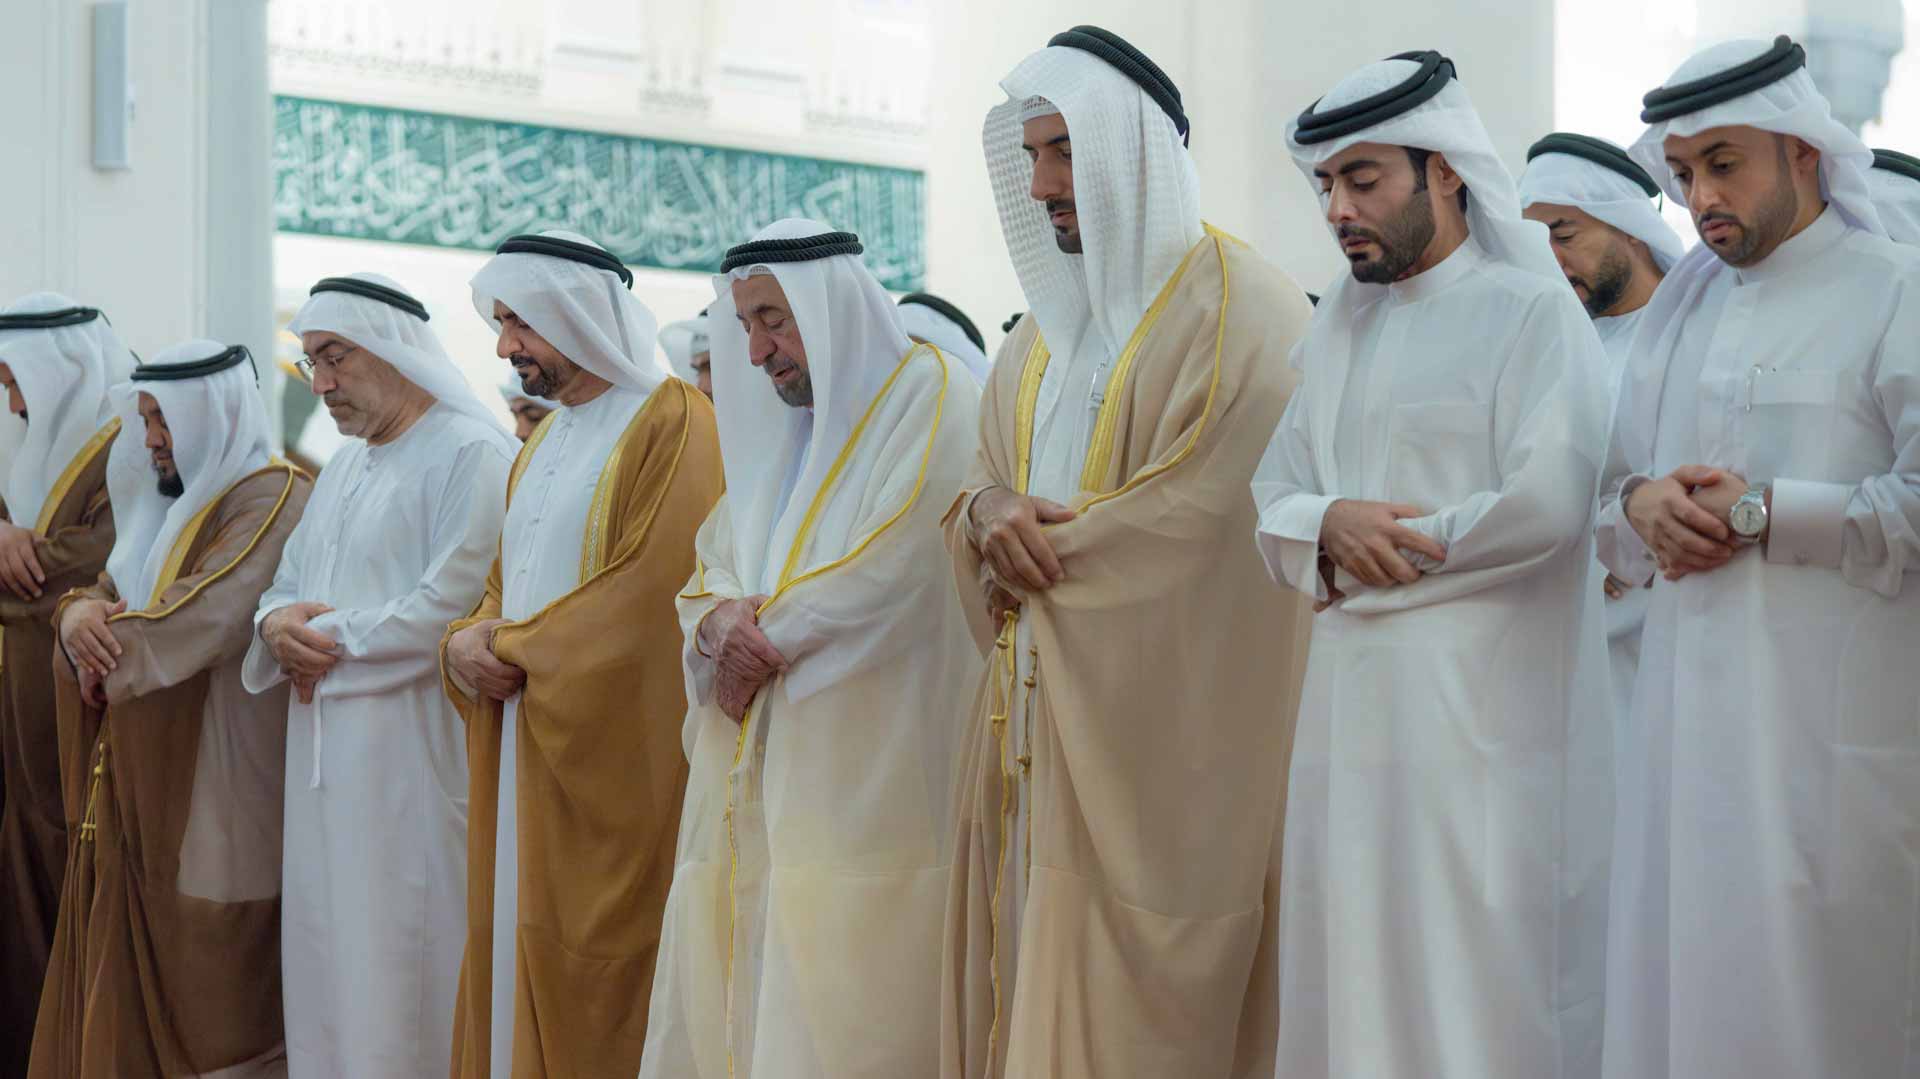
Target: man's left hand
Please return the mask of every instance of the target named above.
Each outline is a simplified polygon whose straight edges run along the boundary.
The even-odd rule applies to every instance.
[[[1747,492],[1749,485],[1745,479],[1737,473],[1722,470],[1710,481],[1693,486],[1688,496],[1694,504],[1728,527],[1728,532],[1731,537],[1730,512],[1735,502]],[[1677,568],[1668,568],[1665,575],[1668,580],[1679,580],[1694,571]]]

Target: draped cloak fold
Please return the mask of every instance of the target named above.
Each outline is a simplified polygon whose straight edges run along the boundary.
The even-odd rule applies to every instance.
[[[982,401],[980,457],[945,522],[957,580],[988,666],[966,732],[942,985],[942,1074],[945,1078],[1079,1076],[1205,1079],[1273,1074],[1279,873],[1286,778],[1311,616],[1304,600],[1273,585],[1249,536],[1256,519],[1247,484],[1296,382],[1286,356],[1312,313],[1305,294],[1243,244],[1210,229],[1167,282],[1114,365],[1088,454],[1076,520],[1046,528],[1067,577],[1046,592],[1027,596],[1018,618],[1032,623],[1038,675],[1026,685],[1012,679],[1014,625],[990,626],[981,601],[981,560],[968,540],[962,515],[971,494],[994,484],[1024,490],[1041,371],[1049,358],[1034,319],[1024,319],[1002,347]],[[1029,874],[1016,957],[1003,934],[1016,872]],[[1006,721],[1012,693],[1027,694],[1032,744],[1016,745]],[[1012,836],[1018,769],[1032,769],[1028,835]]]
[[[46,578],[40,598],[27,602],[0,588],[0,799],[0,913],[0,1029],[19,1033],[0,1041],[0,1076],[23,1075],[55,925],[68,849],[61,791],[52,663],[56,648],[51,617],[65,592],[91,584],[103,569],[114,544],[115,531],[106,482],[108,450],[121,425],[117,417],[103,426],[74,456],[42,504],[38,521],[13,521],[46,537],[36,551]]]
[[[497,627],[493,652],[528,675],[518,706],[517,761],[518,893],[517,958],[492,955],[493,891],[503,728],[501,702],[467,695],[442,665],[445,689],[466,722],[470,778],[468,943],[460,977],[452,1053],[455,1079],[490,1076],[491,988],[495,961],[516,961],[513,1075],[631,1079],[638,1069],[688,767],[678,741],[685,708],[675,596],[694,569],[694,534],[721,494],[723,481],[712,407],[688,383],[668,378],[641,405],[603,468],[582,552],[553,550],[549,557],[581,560],[581,584],[532,616]],[[449,627],[448,635],[501,612],[501,561],[496,557],[478,610]],[[508,502],[545,431],[543,426],[522,448],[509,483]]]
[[[240,667],[252,636],[251,612],[272,580],[284,543],[303,513],[313,482],[299,470],[277,463],[241,479],[181,531],[153,597],[128,597],[131,610],[108,620],[123,653],[103,686],[109,703],[103,712],[82,701],[72,664],[58,648],[53,659],[69,852],[56,937],[33,1043],[31,1079],[112,1079],[209,1074],[257,1076],[285,1073],[280,977],[279,872],[287,687],[253,698],[240,685]],[[61,600],[123,598],[104,573],[96,583]]]

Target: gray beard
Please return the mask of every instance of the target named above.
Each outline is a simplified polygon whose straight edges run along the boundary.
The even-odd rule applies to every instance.
[[[776,384],[775,388],[778,397],[789,407],[811,407],[815,401],[809,373],[802,373],[799,377],[786,384]]]

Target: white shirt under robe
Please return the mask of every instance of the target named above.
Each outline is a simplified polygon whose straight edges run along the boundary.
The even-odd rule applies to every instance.
[[[557,410],[521,476],[501,534],[501,617],[510,621],[524,620],[581,584],[581,558],[592,501],[606,462],[649,395],[615,386],[585,404]],[[513,1059],[518,916],[517,721],[519,696],[504,702],[495,857],[491,1039],[492,1074],[497,1079],[510,1079]]]
[[[438,405],[395,440],[379,447],[353,439],[324,468],[255,620],[295,602],[321,602],[335,608],[309,624],[337,641],[342,659],[318,684],[312,704],[293,698],[289,710],[282,916],[287,1050],[292,1077],[442,1075],[447,1067],[457,978],[465,941],[467,773],[463,726],[442,690],[437,651],[447,623],[468,613],[481,595],[502,518],[511,450],[504,433]],[[244,683],[256,693],[286,677],[257,633],[244,665]]]
[[[1414,584],[1371,589],[1341,574],[1345,600],[1316,618],[1291,770],[1282,884],[1278,1075],[1290,1079],[1435,1076],[1517,1079],[1593,1076],[1598,1068],[1609,821],[1610,741],[1601,618],[1589,536],[1605,421],[1604,361],[1588,319],[1564,284],[1488,260],[1470,241],[1432,270],[1384,288],[1343,327],[1297,346],[1304,377],[1254,479],[1261,549],[1275,577],[1316,598],[1328,597],[1318,569],[1320,525],[1330,503],[1342,498],[1410,503],[1431,512],[1403,523],[1443,543],[1449,555]]]
[[[1687,298],[1670,362],[1651,348],[1653,324],[1637,335],[1603,490],[1691,463],[1727,469],[1773,487],[1769,543],[1738,551],[1727,566],[1653,587],[1635,699],[1635,731],[1620,762],[1605,1069],[1613,1079],[1746,1079],[1761,1076],[1879,1079],[1920,1074],[1913,1013],[1920,1004],[1920,964],[1913,943],[1920,912],[1920,466],[1920,253],[1850,227],[1831,209],[1755,267],[1719,269]],[[1618,576],[1652,579],[1656,565],[1611,498],[1596,529],[1601,553]]]

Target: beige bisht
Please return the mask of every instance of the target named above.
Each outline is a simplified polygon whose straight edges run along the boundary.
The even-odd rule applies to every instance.
[[[1311,314],[1300,290],[1243,244],[1210,230],[1165,285],[1110,374],[1074,520],[1045,529],[1067,576],[997,627],[971,602],[977,639],[992,650],[969,730],[954,884],[945,935],[943,1076],[1270,1077],[1277,1019],[1275,938],[1285,782],[1311,614],[1302,602],[1271,585],[1249,536],[1256,519],[1246,486],[1295,383],[1285,357]],[[959,590],[978,597],[983,563],[969,541],[961,513],[973,493],[994,485],[1025,490],[1040,379],[1050,356],[1031,317],[1004,342],[983,399],[979,462],[945,522]],[[1031,624],[1034,678],[1013,679],[1015,620]],[[1016,874],[1027,876],[1017,956],[1004,945]],[[1016,745],[1007,724],[1014,695],[1025,695],[1032,742]],[[1017,773],[1030,768],[1033,805],[1019,813]]]
[[[968,700],[982,666],[948,576],[938,521],[973,457],[979,391],[960,361],[904,336],[885,290],[843,245],[818,245],[830,254],[754,261],[759,242],[799,246],[830,232],[813,221],[779,221],[727,258],[734,278],[765,272],[777,277],[807,351],[815,407],[787,407],[748,357],[748,337],[737,327],[730,277],[721,277],[713,310],[713,372],[729,491],[697,536],[697,572],[679,600],[690,707],[684,737],[691,768],[642,1075],[646,1079],[899,1079],[934,1075],[939,1048],[939,936],[951,877],[955,762]],[[742,724],[721,711],[714,666],[696,647],[700,624],[722,601],[761,596],[759,628],[789,662],[753,699]]]

